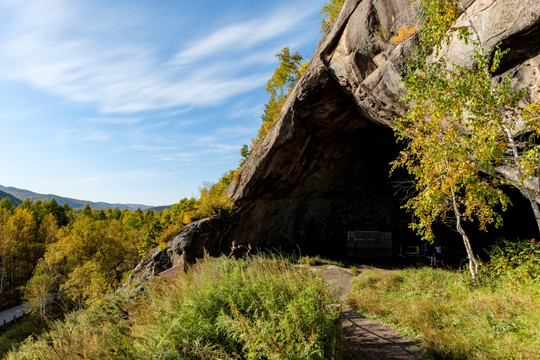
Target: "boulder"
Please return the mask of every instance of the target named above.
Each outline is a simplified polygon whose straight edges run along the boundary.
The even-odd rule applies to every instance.
[[[228,244],[223,241],[227,236],[230,226],[234,224],[234,221],[218,216],[206,218],[193,222],[185,226],[167,245],[166,249],[155,248],[147,254],[143,260],[142,259],[127,279],[126,284],[130,284],[137,279],[147,279],[173,267],[178,266],[182,269],[190,263],[194,262],[196,258],[200,258],[207,252],[213,255],[218,255],[221,250],[226,251]]]

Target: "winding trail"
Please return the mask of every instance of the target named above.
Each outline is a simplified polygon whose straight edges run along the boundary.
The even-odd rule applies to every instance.
[[[394,329],[387,325],[368,319],[356,314],[349,308],[345,304],[345,300],[350,288],[351,281],[354,277],[348,269],[331,265],[329,266],[317,266],[311,268],[328,282],[335,285],[338,294],[344,305],[342,320],[342,325],[346,346],[346,359],[351,360],[421,360],[422,349],[416,345],[413,341],[400,334]]]

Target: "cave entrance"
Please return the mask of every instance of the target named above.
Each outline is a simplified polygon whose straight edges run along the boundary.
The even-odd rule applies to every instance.
[[[364,257],[379,258],[387,258],[393,256],[393,250],[392,233],[388,232],[368,231],[348,231],[347,251],[347,255],[352,258],[360,258]]]

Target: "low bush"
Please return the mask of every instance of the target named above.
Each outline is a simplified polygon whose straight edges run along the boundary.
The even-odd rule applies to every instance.
[[[412,24],[407,24],[400,27],[396,36],[392,37],[391,39],[394,44],[397,45],[403,42],[409,38],[415,33],[418,28],[418,24],[414,23]]]
[[[480,274],[486,279],[490,280],[503,278],[511,281],[526,282],[537,281],[540,277],[540,242],[533,240],[523,240],[515,242],[503,241],[491,248],[490,255],[490,260],[482,268]]]
[[[16,321],[10,323],[4,324],[0,330],[0,358],[10,351],[17,348],[18,345],[30,336],[40,332],[45,327],[38,315],[31,314],[21,318],[16,319]]]
[[[337,266],[344,267],[344,264],[341,262],[324,258],[323,258],[319,256],[303,256],[298,259],[298,263],[301,264],[312,266],[325,265],[333,265]]]

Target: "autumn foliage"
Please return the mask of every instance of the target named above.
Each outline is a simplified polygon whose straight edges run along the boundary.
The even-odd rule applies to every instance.
[[[400,44],[401,43],[412,36],[418,28],[418,24],[407,24],[409,25],[404,25],[398,29],[398,31],[397,35],[391,38],[392,42],[396,45]]]
[[[415,216],[415,222],[410,226],[429,242],[434,238],[432,223],[439,221],[453,224],[463,238],[470,262],[471,273],[474,277],[478,271],[478,264],[473,253],[467,233],[462,225],[464,221],[476,221],[481,230],[487,230],[487,224],[501,225],[502,219],[498,211],[504,211],[509,204],[509,200],[499,186],[503,183],[515,186],[530,202],[540,229],[540,211],[535,199],[539,189],[526,185],[539,183],[537,178],[540,150],[536,140],[539,136],[540,124],[536,104],[524,108],[521,102],[526,93],[511,91],[511,75],[495,83],[492,78],[506,52],[497,46],[486,52],[473,28],[452,28],[457,18],[459,2],[455,0],[422,0],[421,4],[423,24],[419,31],[419,46],[414,60],[409,62],[403,82],[406,93],[402,100],[411,106],[406,115],[398,119],[395,130],[398,137],[407,145],[394,164],[394,168],[403,166],[413,177],[416,184],[416,194],[408,200],[406,206]],[[470,59],[476,65],[472,68],[449,63],[442,58],[432,58],[454,32],[460,40],[472,45],[474,49]],[[500,168],[513,165],[519,179],[502,181],[496,176]]]

